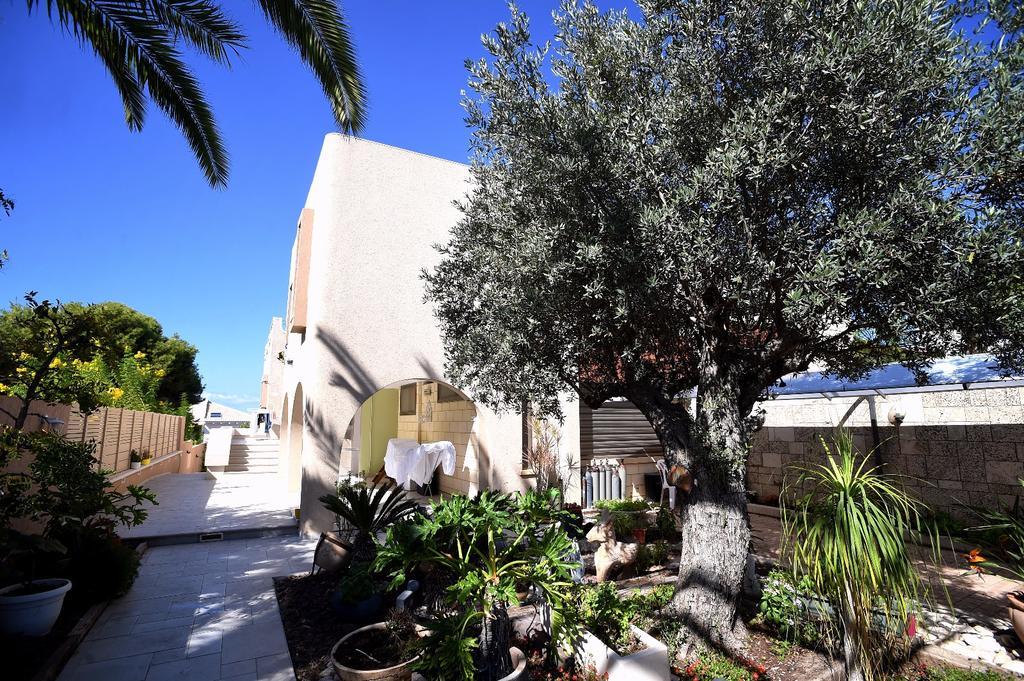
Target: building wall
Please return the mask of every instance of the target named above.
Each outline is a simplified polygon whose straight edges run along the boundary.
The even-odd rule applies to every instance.
[[[446,241],[460,214],[452,202],[464,197],[469,185],[467,166],[333,133],[326,137],[302,215],[303,227],[310,235],[305,329],[290,333],[286,355],[293,363],[285,366],[285,401],[302,386],[301,428],[291,428],[297,419],[291,417],[281,431],[301,440],[300,450],[303,531],[310,534],[330,527],[332,520],[315,499],[333,488],[339,475],[351,472],[352,462],[342,455],[345,431],[359,406],[377,390],[412,380],[446,380],[443,349],[431,307],[423,299],[422,269],[432,267],[440,258],[433,244]],[[519,415],[501,415],[480,407],[475,425],[476,449],[480,479],[520,488],[527,484],[520,475],[521,437]],[[291,276],[302,275],[304,264],[294,261]]]
[[[362,405],[360,424],[361,435],[360,458],[360,471],[372,478],[383,466],[388,440],[396,436],[398,411],[398,389],[384,389],[376,393]]]
[[[1017,481],[1024,473],[1024,387],[913,393],[887,396],[796,399],[780,399],[763,403],[766,423],[755,436],[748,466],[748,486],[762,502],[777,501],[788,465],[802,461],[821,461],[824,453],[819,438],[829,439],[837,425],[851,430],[862,452],[873,448],[872,418],[877,425],[880,459],[887,471],[907,475],[907,487],[933,509],[964,518],[965,505],[997,507],[1001,504],[1012,504],[1021,488]],[[907,416],[898,430],[887,421],[891,409],[898,406]]]
[[[281,356],[285,348],[286,336],[283,326],[283,318],[274,316],[271,323],[265,348],[261,384],[260,408],[270,410],[272,415],[272,423],[276,424],[280,422],[282,415],[280,411],[284,389],[284,360]]]

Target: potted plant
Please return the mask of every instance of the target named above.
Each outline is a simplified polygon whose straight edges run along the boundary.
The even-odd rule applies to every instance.
[[[353,623],[363,623],[372,622],[381,611],[384,601],[383,597],[384,585],[380,580],[375,579],[371,565],[365,562],[352,563],[339,580],[337,587],[331,594],[330,599],[331,606],[342,620]]]
[[[408,611],[392,611],[387,621],[364,626],[342,637],[331,650],[331,660],[337,677],[342,681],[410,681],[412,674],[412,668],[419,656],[417,641],[424,631]]]
[[[130,468],[133,470],[141,469],[143,462],[142,456],[137,450],[133,449],[130,452]]]
[[[600,676],[606,674],[609,681],[669,681],[669,663],[667,646],[633,624],[634,612],[619,597],[613,582],[605,582],[593,588],[578,587],[574,600],[576,616],[585,629],[574,644],[574,652],[578,665],[591,665]]]
[[[38,558],[41,554],[63,554],[67,551],[61,543],[42,535],[28,535],[6,528],[0,536],[0,543],[4,556],[5,567],[21,573],[24,577],[15,584],[0,589],[0,633],[8,635],[44,636],[50,632],[61,612],[65,596],[72,586],[68,579],[35,579],[35,569]],[[24,563],[27,567],[22,570],[14,566]]]
[[[423,623],[430,633],[421,641],[424,653],[414,666],[427,677],[481,681],[514,680],[525,674],[526,656],[512,645],[512,625],[507,609],[519,602],[517,591],[529,587],[552,613],[552,653],[576,631],[565,607],[574,563],[569,560],[573,544],[556,518],[560,507],[548,505],[549,513],[543,517],[535,495],[509,495],[487,491],[472,499],[457,494],[433,503],[429,513],[417,513],[413,518],[390,529],[387,540],[378,548],[377,564],[391,571],[394,585],[408,579],[411,574],[424,577],[423,590],[428,593],[440,589],[441,599],[427,601],[427,607],[434,618]]]
[[[152,460],[151,454],[148,449],[143,449],[140,454],[142,466],[147,466],[151,464]]]

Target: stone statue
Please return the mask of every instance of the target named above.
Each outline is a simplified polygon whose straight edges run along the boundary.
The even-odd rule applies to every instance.
[[[598,582],[607,581],[610,573],[619,571],[636,563],[639,545],[635,543],[626,543],[617,541],[612,520],[607,510],[602,510],[601,520],[586,534],[586,540],[600,544],[594,555],[596,573]]]

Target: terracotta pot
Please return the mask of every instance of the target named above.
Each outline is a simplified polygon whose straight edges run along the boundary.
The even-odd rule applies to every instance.
[[[412,665],[419,659],[419,655],[401,664],[387,668],[366,670],[361,670],[350,668],[338,662],[336,656],[336,651],[345,644],[347,640],[362,632],[382,630],[387,627],[387,623],[375,623],[355,630],[340,639],[331,650],[331,660],[336,674],[341,681],[409,681],[412,676]],[[421,636],[423,631],[418,632]]]
[[[1024,592],[1015,592],[1007,595],[1009,618],[1019,640],[1024,641]]]

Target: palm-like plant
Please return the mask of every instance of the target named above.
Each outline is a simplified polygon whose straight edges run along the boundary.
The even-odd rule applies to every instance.
[[[904,491],[897,478],[868,467],[869,456],[859,456],[849,432],[839,431],[831,447],[822,440],[828,460],[823,464],[797,466],[795,488],[787,485],[787,491],[802,490],[783,507],[784,547],[796,574],[808,578],[813,590],[833,603],[843,630],[844,662],[849,680],[876,679],[888,655],[880,654],[906,642],[903,634],[909,618],[926,592],[907,549],[906,540],[926,532],[925,507]],[[934,532],[927,531],[937,552],[939,544]]]
[[[363,485],[339,485],[335,494],[324,495],[319,498],[320,503],[338,518],[339,531],[343,530],[342,521],[355,533],[353,540],[353,558],[358,561],[370,561],[375,557],[374,540],[377,534],[414,512],[417,508],[416,502],[408,498],[400,488],[389,482],[382,482],[370,487]]]
[[[196,78],[182,57],[181,46],[192,48],[221,64],[229,65],[230,56],[244,47],[246,39],[238,25],[228,18],[215,0],[27,0],[29,12],[44,5],[48,16],[81,42],[90,46],[106,67],[122,99],[127,126],[140,131],[145,120],[147,96],[164,112],[184,135],[212,187],[226,184],[229,159],[211,110]],[[319,81],[333,109],[334,115],[343,132],[358,132],[364,124],[366,96],[348,27],[335,0],[256,0],[266,19],[299,53]]]

